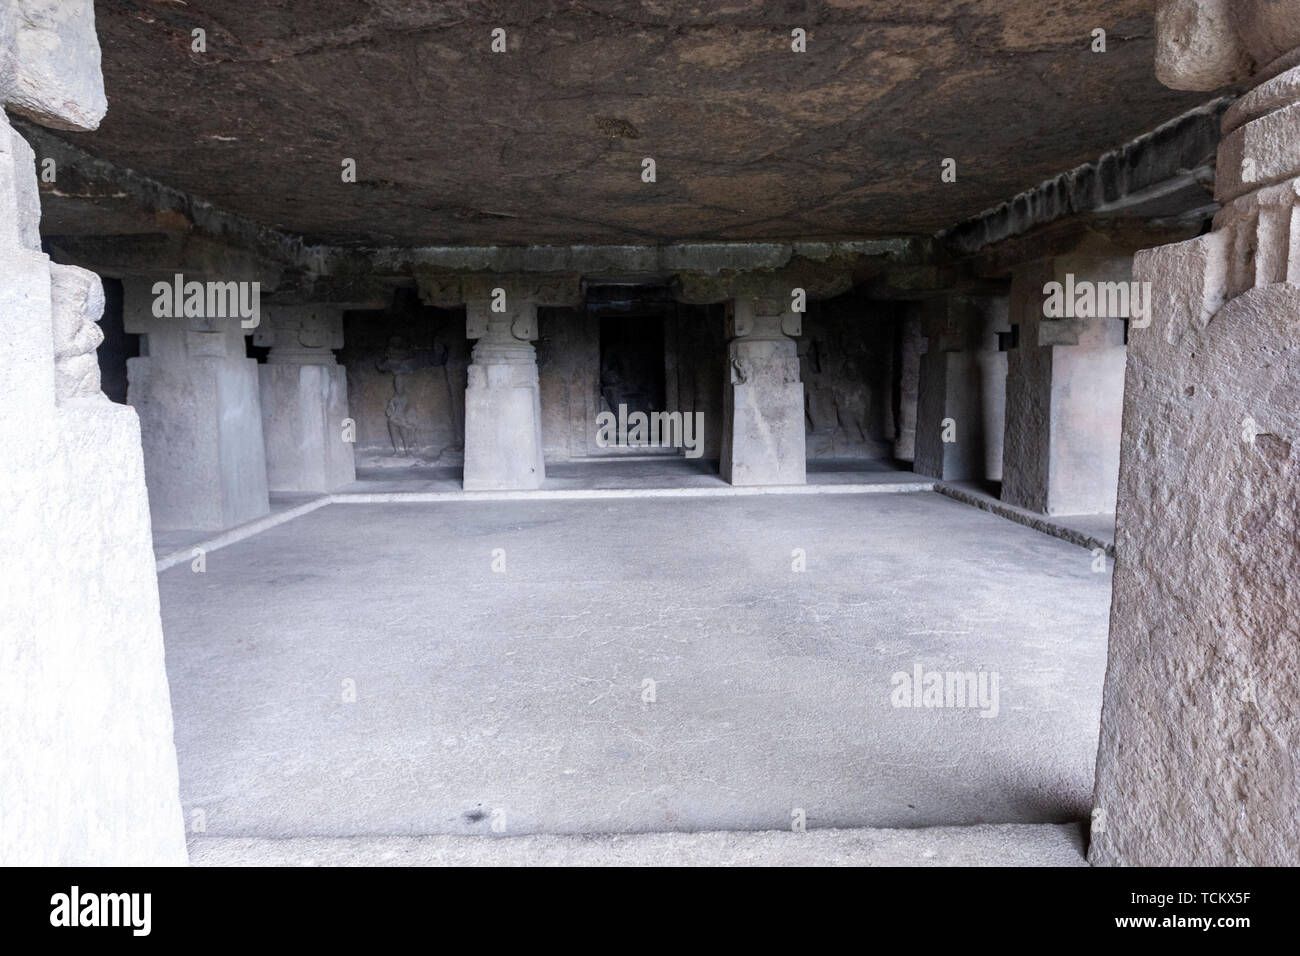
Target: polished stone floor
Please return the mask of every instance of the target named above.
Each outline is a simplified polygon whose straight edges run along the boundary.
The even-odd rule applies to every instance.
[[[1110,572],[1095,573],[1089,551],[934,493],[359,504],[329,504],[209,554],[203,574],[182,563],[159,575],[184,805],[207,837],[370,837],[786,830],[800,813],[810,829],[1055,823],[1085,819],[1089,813],[1110,595]],[[995,707],[900,707],[897,677],[925,672],[997,676]]]

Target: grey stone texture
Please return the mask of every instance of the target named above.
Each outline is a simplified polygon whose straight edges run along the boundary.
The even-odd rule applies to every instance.
[[[141,356],[128,360],[128,402],[140,415],[151,514],[155,530],[222,529],[261,517],[270,511],[257,360],[246,357],[245,332],[238,317],[159,317],[154,315],[155,283],[134,277],[123,281],[125,330],[146,336]],[[191,275],[185,281],[204,281]]]
[[[48,127],[65,130],[95,130],[106,113],[107,104],[100,67],[101,53],[95,29],[93,0],[8,0],[0,9],[0,103]]]
[[[1209,235],[1138,254],[1134,272],[1154,285],[1153,325],[1132,333],[1126,388],[1109,664],[1104,694],[1090,861],[1102,865],[1300,865],[1300,737],[1297,602],[1300,598],[1300,467],[1296,450],[1300,442],[1300,249],[1294,212],[1300,190],[1300,139],[1289,116],[1300,108],[1300,71],[1292,69],[1258,84],[1226,116],[1217,187],[1226,200]],[[1233,3],[1235,33],[1223,34],[1221,5],[1162,5],[1162,13],[1186,15],[1186,28],[1206,28],[1205,44],[1238,43],[1256,65],[1275,57],[1280,37],[1300,46],[1300,2]],[[1176,76],[1203,87],[1236,80],[1240,57],[1221,50],[1197,51],[1181,32],[1165,36],[1161,54],[1177,64]]]
[[[0,343],[0,438],[6,449],[0,506],[0,857],[3,865],[184,865],[186,856],[138,420],[134,410],[110,402],[99,391],[95,354],[103,296],[96,277],[75,267],[54,266],[41,251],[34,155],[0,111]],[[92,128],[104,110],[90,2],[25,2],[0,7],[0,102],[62,128]]]
[[[357,467],[429,465],[455,466],[463,462],[464,408],[471,343],[466,337],[464,308],[436,308],[422,305],[413,292],[399,294],[385,309],[350,310],[344,313],[343,345],[337,357],[346,371],[349,415],[356,423],[355,459]],[[404,421],[407,434],[397,433]],[[400,391],[403,400],[393,404]]]
[[[346,371],[338,365],[333,350],[343,347],[342,307],[315,305],[278,306],[268,309],[254,335],[254,344],[271,348],[266,363],[258,366],[268,490],[290,492],[326,492],[356,480],[354,456],[355,422],[349,420]]]
[[[1018,326],[1018,346],[1008,353],[1005,438],[1003,452],[1002,499],[1013,505],[1046,514],[1113,513],[1117,486],[1125,359],[1125,324],[1122,317],[1076,318],[1048,318],[1044,316],[1045,286],[1053,281],[1065,284],[1071,275],[1076,283],[1130,282],[1131,258],[1088,248],[1075,254],[1023,264],[1013,275],[1009,321]]]
[[[219,5],[148,3],[150,24],[138,19],[139,4],[101,3],[99,17],[115,118],[89,144],[95,154],[201,197],[216,207],[320,240],[408,249],[425,245],[643,244],[652,250],[693,236],[744,242],[852,236],[929,235],[1154,127],[1204,100],[1160,87],[1152,72],[1152,0],[928,0],[836,0],[692,4],[615,0],[584,4],[548,0],[522,5],[505,54],[487,51],[493,8],[477,0],[315,0],[301,5],[229,0]],[[191,54],[186,38],[192,27],[204,27],[241,71],[241,83],[211,88],[211,58]],[[335,137],[366,145],[356,183],[341,183],[334,154],[321,151]],[[267,143],[318,144],[319,175],[308,175]],[[961,157],[960,186],[940,181],[939,159]],[[659,156],[658,182],[644,185],[637,176],[640,158]],[[1105,26],[1112,40],[1104,56],[1088,52],[1090,31]],[[806,55],[789,51],[795,19],[810,31]],[[321,86],[328,81],[330,127],[322,126]],[[238,136],[234,142],[214,142],[193,130]],[[424,95],[403,95],[408,83]]]
[[[723,397],[723,423],[720,467],[723,478],[735,485],[802,485],[806,480],[805,405],[796,345],[792,339],[801,333],[801,315],[790,310],[789,290],[774,290],[771,297],[739,296],[730,303],[727,316],[728,358]]]
[[[927,350],[920,356],[914,469],[917,473],[947,480],[999,480],[1002,475],[1003,440],[1006,412],[1007,356],[999,348],[999,333],[1009,332],[1008,306],[1006,297],[973,297],[953,294],[924,302],[921,312]]]
[[[987,822],[1060,823],[1089,815],[1110,600],[1109,573],[1094,573],[1087,550],[933,493],[810,493],[811,483],[793,494],[731,488],[567,500],[543,490],[508,500],[465,491],[457,500],[336,501],[210,554],[205,576],[182,564],[160,574],[186,808],[207,810],[205,837],[443,834],[494,836],[492,810],[501,809],[505,834],[789,829],[792,809],[805,808],[810,827],[924,827]],[[893,676],[919,663],[933,670],[998,672],[999,711],[895,707]],[[346,616],[347,626],[321,626],[322,593]],[[807,572],[791,569],[795,547],[806,549]],[[642,699],[647,677],[655,682],[655,701]],[[504,572],[492,570],[497,547],[505,553]],[[588,471],[621,466],[588,462]]]
[[[897,338],[897,432],[894,448],[894,455],[898,460],[913,461],[915,456],[915,440],[919,398],[921,357],[926,347],[922,325],[922,303],[910,303],[899,319]]]
[[[488,288],[487,284],[466,294],[467,337],[476,340],[467,374],[465,413],[464,490],[514,490],[539,488],[545,477],[538,370],[533,340],[537,338],[537,301],[531,288],[517,282]]]
[[[864,300],[852,294],[823,301],[813,301],[802,318],[798,347],[801,380],[804,386],[806,411],[807,459],[893,458],[898,429],[894,390],[897,318],[892,303]]]

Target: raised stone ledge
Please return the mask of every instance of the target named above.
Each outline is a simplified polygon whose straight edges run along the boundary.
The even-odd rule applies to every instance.
[[[1146,205],[1189,188],[1196,188],[1212,179],[1221,122],[1233,99],[1222,96],[1171,121],[1096,160],[1062,174],[938,235],[937,242],[954,255],[971,255],[992,244],[1070,216],[1095,216],[1146,215]],[[1178,211],[1201,218],[1213,204],[1207,188],[1204,202]]]

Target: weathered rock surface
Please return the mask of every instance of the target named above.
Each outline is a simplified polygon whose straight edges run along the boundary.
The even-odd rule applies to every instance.
[[[92,152],[253,219],[320,242],[388,245],[609,242],[931,234],[1146,132],[1205,99],[1163,89],[1152,76],[1153,26],[1150,0],[1026,3],[1021,0],[882,0],[875,2],[743,0],[722,6],[625,0],[483,3],[478,0],[305,0],[268,4],[252,0],[194,0],[182,5],[108,0],[97,7],[112,109],[98,134],[77,140]],[[958,183],[940,182],[940,162],[957,159]],[[491,53],[492,28],[505,29],[507,53]],[[657,182],[640,181],[644,157],[657,160]],[[794,28],[807,30],[807,53],[790,50]],[[357,160],[357,182],[341,181],[344,158]],[[1107,30],[1106,53],[1090,50],[1095,28]],[[194,28],[206,30],[206,53],[191,49]]]
[[[1300,597],[1300,405],[1300,288],[1279,285],[1255,289],[1233,300],[1204,326],[1153,327],[1135,334],[1130,344],[1125,409],[1125,458],[1121,469],[1109,665],[1103,709],[1096,800],[1104,825],[1093,827],[1092,862],[1137,865],[1295,865],[1300,862],[1300,668],[1295,654],[1300,632],[1294,609]],[[1142,278],[1156,281],[1198,250],[1176,246],[1140,255]],[[1182,317],[1158,313],[1157,323]]]

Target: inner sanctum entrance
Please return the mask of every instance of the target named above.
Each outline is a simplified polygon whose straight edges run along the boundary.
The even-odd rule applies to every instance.
[[[600,318],[600,392],[604,409],[618,416],[624,408],[627,414],[639,412],[647,415],[665,410],[665,381],[664,316],[662,312],[644,312],[624,315],[605,315]]]

